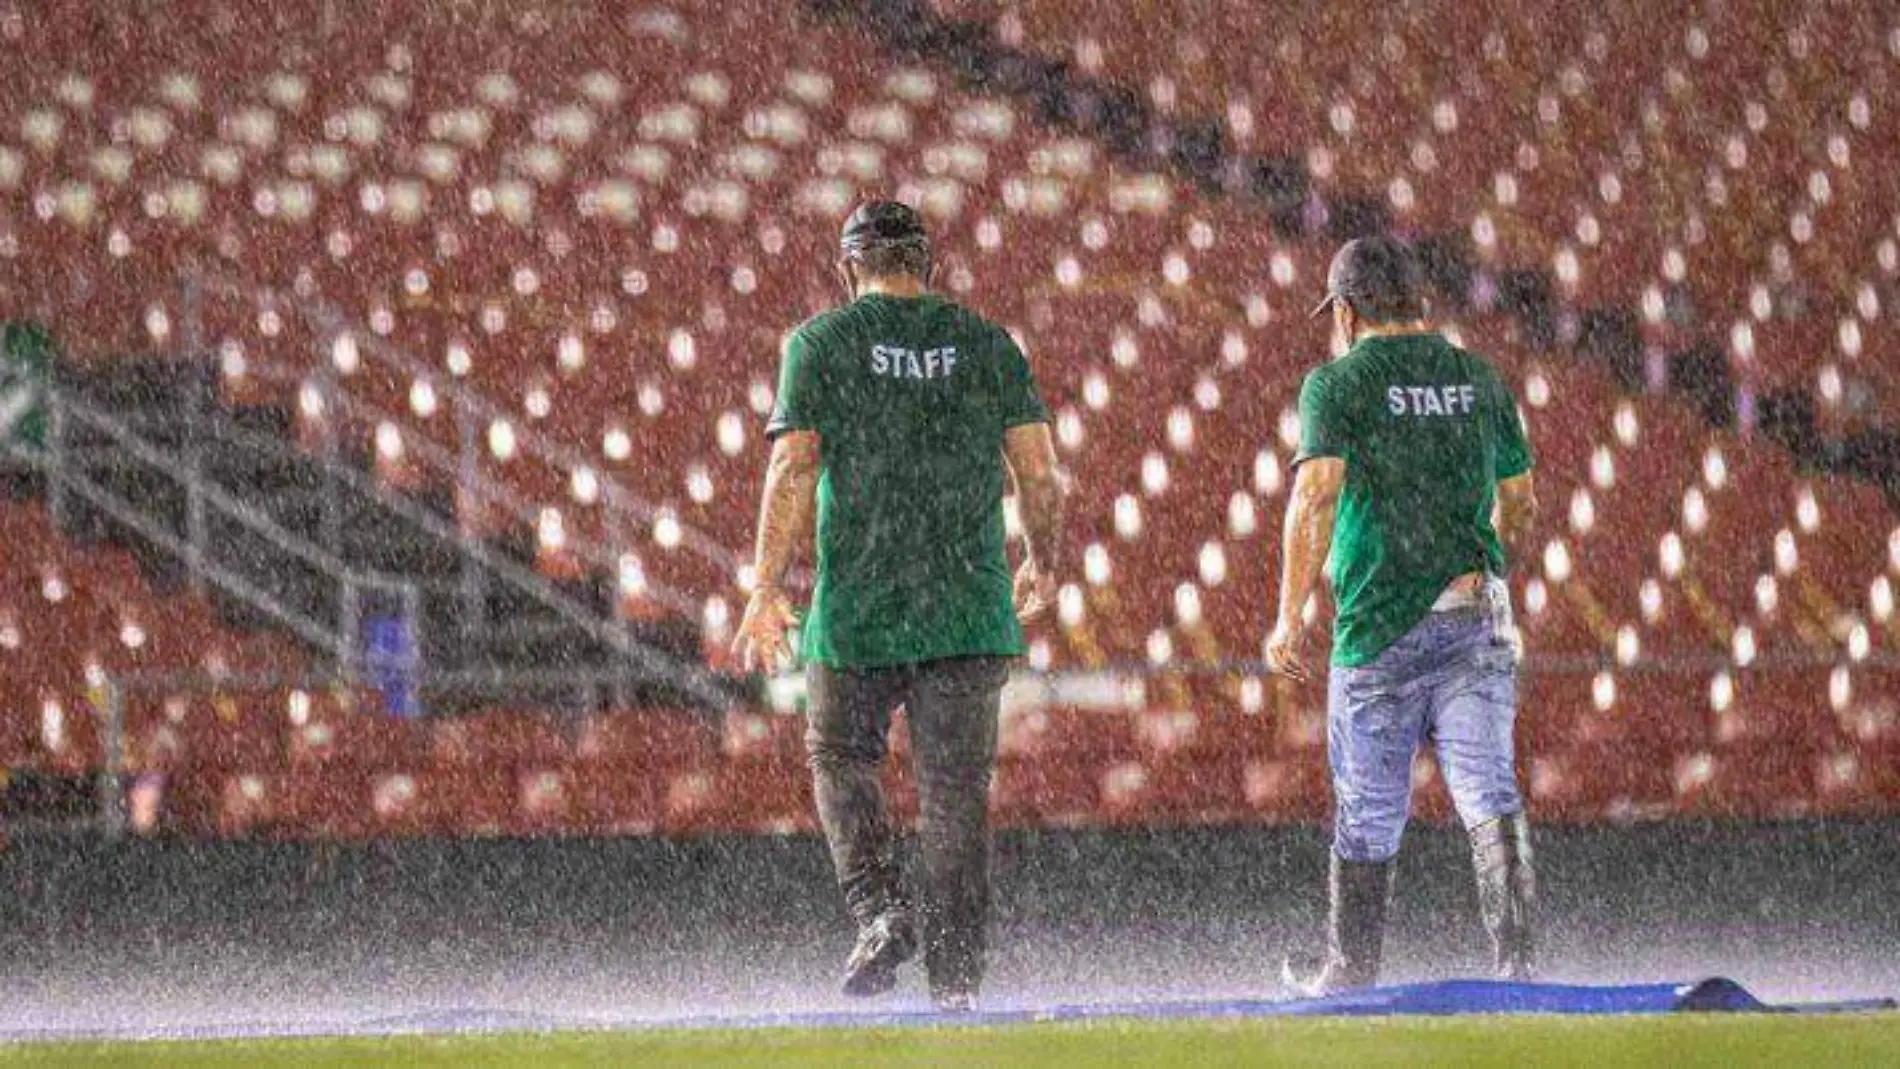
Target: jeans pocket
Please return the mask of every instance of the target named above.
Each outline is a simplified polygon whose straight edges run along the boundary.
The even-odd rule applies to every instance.
[[[1346,703],[1351,709],[1360,710],[1396,701],[1399,694],[1399,684],[1381,673],[1352,669],[1333,669],[1348,673],[1342,681],[1340,692]]]

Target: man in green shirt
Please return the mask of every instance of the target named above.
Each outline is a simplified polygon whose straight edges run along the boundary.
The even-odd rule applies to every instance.
[[[1301,442],[1284,534],[1284,562],[1277,622],[1265,652],[1271,670],[1300,682],[1311,676],[1303,656],[1307,607],[1328,557],[1336,611],[1328,700],[1329,749],[1335,797],[1328,945],[1322,961],[1286,965],[1287,984],[1318,996],[1377,982],[1392,868],[1409,812],[1412,761],[1419,746],[1431,743],[1471,845],[1482,913],[1494,944],[1496,972],[1503,978],[1528,979],[1532,969],[1531,909],[1534,893],[1529,834],[1513,758],[1517,638],[1503,575],[1528,534],[1535,510],[1530,454],[1515,403],[1493,368],[1426,326],[1421,273],[1410,248],[1388,237],[1345,244],[1330,266],[1327,296],[1314,314],[1333,313],[1335,360],[1310,372],[1300,394]]]
[[[920,216],[905,204],[874,200],[851,214],[841,236],[838,272],[852,300],[799,326],[785,342],[776,404],[766,431],[773,444],[756,547],[756,588],[734,641],[746,670],[769,666],[791,652],[784,634],[796,617],[783,584],[795,550],[815,532],[817,580],[801,636],[809,688],[808,735],[817,807],[848,908],[860,929],[843,985],[852,996],[884,993],[922,941],[932,998],[946,1012],[970,1009],[982,979],[989,891],[987,810],[1001,694],[1009,660],[1025,652],[1022,622],[1043,611],[1055,596],[1060,493],[1048,415],[1022,352],[1003,329],[928,291],[932,252]],[[909,716],[920,808],[918,839],[922,865],[916,919],[900,883],[880,778],[891,714],[901,704]],[[1014,477],[1026,552],[1013,581],[1007,562],[1002,497]]]

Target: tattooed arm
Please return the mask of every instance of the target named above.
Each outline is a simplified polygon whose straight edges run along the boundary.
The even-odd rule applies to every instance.
[[[1299,465],[1284,524],[1281,578],[1277,622],[1265,650],[1268,665],[1276,673],[1301,683],[1312,677],[1304,657],[1304,608],[1319,584],[1332,539],[1339,496],[1345,480],[1346,461],[1332,457],[1316,457]]]
[[[1063,497],[1062,480],[1048,423],[1036,422],[1010,428],[1005,435],[1005,460],[1015,486],[1025,545],[1025,558],[1014,582],[1014,604],[1021,620],[1033,620],[1054,601],[1063,563],[1060,559]]]
[[[790,597],[782,585],[800,546],[809,544],[812,534],[819,466],[819,435],[811,431],[793,431],[781,434],[774,443],[766,476],[755,548],[754,566],[757,583],[732,645],[744,671],[767,670],[792,654],[784,633],[796,619]]]
[[[1516,567],[1527,551],[1531,531],[1536,519],[1538,505],[1532,472],[1527,471],[1520,475],[1502,480],[1498,484],[1493,510],[1492,521],[1506,552],[1507,567]]]

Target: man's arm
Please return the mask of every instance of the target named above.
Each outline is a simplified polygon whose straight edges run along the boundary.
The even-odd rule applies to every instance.
[[[1525,472],[1499,481],[1491,520],[1505,551],[1507,566],[1516,566],[1526,551],[1537,510],[1537,502],[1532,471]]]
[[[1494,476],[1498,480],[1491,520],[1505,551],[1507,567],[1515,567],[1527,549],[1537,505],[1532,475],[1533,457],[1520,410],[1503,380],[1493,375],[1493,423],[1496,445]]]
[[[765,479],[755,544],[754,564],[758,588],[781,587],[798,548],[809,541],[816,504],[816,490],[820,465],[819,435],[813,431],[793,431],[782,434],[774,441]]]
[[[1019,616],[1027,620],[1041,613],[1055,597],[1056,578],[1060,571],[1063,486],[1049,425],[1040,421],[1013,426],[1005,432],[1004,447],[1005,459],[1015,486],[1027,557],[1016,580],[1015,601]]]
[[[1304,607],[1316,588],[1331,545],[1338,500],[1346,476],[1346,462],[1341,458],[1320,456],[1304,461],[1298,468],[1283,530],[1282,570],[1276,626],[1266,649],[1267,663],[1274,672],[1302,682],[1311,676],[1303,658]]]
[[[1010,428],[1005,434],[1005,458],[1016,488],[1027,554],[1044,571],[1053,573],[1059,569],[1060,537],[1062,518],[1062,492],[1057,460],[1049,426],[1045,423],[1032,423]]]
[[[775,439],[765,479],[755,545],[754,565],[756,586],[734,639],[734,649],[745,671],[768,668],[791,653],[784,632],[795,620],[791,599],[783,584],[799,547],[810,542],[820,464],[819,435],[814,431],[787,431]]]

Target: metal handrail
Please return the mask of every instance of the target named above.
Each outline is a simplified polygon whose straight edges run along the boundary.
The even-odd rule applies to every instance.
[[[358,669],[362,590],[373,590],[395,595],[413,626],[421,626],[420,591],[416,583],[364,572],[288,531],[263,512],[211,484],[194,465],[182,465],[135,433],[122,421],[55,388],[46,394],[52,432],[47,453],[8,451],[44,471],[53,485],[80,497],[185,563],[197,581],[207,580],[260,611],[333,659],[344,672],[353,673]],[[194,520],[190,536],[180,538],[86,475],[63,448],[69,422],[78,422],[104,434],[132,459],[173,479],[185,489],[192,515],[206,506],[266,539],[283,552],[323,572],[338,588],[338,618],[325,624],[236,572],[207,559],[201,541],[204,532]]]
[[[466,539],[449,523],[401,494],[383,494],[373,480],[347,465],[335,465],[331,470],[332,477],[346,483],[359,493],[380,495],[383,504],[417,525],[434,537],[454,541],[481,564],[519,586],[536,585],[552,597],[561,596],[544,578],[510,559],[491,550],[477,539]],[[251,432],[220,426],[210,432],[223,441],[243,445],[262,444],[271,440]],[[690,608],[690,603],[669,589],[655,583],[655,590],[672,596],[666,603],[676,608]]]
[[[1240,659],[1198,662],[1188,661],[1159,666],[1143,661],[1120,662],[1091,668],[1070,667],[1042,670],[1020,668],[1011,674],[1017,680],[1045,682],[1113,677],[1150,679],[1180,677],[1268,677],[1273,674],[1263,660]],[[245,688],[284,685],[318,690],[342,682],[336,675],[319,672],[285,673],[227,673],[212,677],[198,671],[141,669],[117,674],[114,678],[126,689],[188,689],[198,686]],[[560,669],[432,670],[424,668],[413,677],[419,686],[497,683],[500,690],[512,685],[535,686],[566,683],[603,686],[649,679],[621,669]],[[1621,674],[1653,674],[1717,669],[1733,664],[1718,654],[1638,660],[1619,667]],[[1603,660],[1575,655],[1554,655],[1528,659],[1523,666],[1528,674],[1560,676],[1592,673],[1605,667]],[[1810,653],[1766,655],[1750,664],[1749,670],[1770,672],[1840,665],[1841,657]],[[1884,671],[1900,670],[1900,654],[1879,651],[1852,665],[1857,668]]]
[[[683,663],[634,638],[621,624],[585,610],[541,577],[496,554],[480,541],[456,534],[455,541],[476,560],[621,655],[630,658],[660,680],[679,687],[718,708],[729,704],[729,697],[711,683],[703,668]],[[246,284],[228,275],[195,264],[186,271],[188,334],[198,346],[198,304],[207,286],[221,295],[252,299],[259,295],[294,308],[320,330],[348,328],[359,344],[397,370],[414,377],[434,380],[438,377],[409,354],[352,323],[328,302]],[[498,502],[532,524],[532,509],[509,488],[480,480],[472,488],[486,502]],[[444,389],[457,404],[493,419],[505,414],[478,393],[450,380]],[[433,459],[461,485],[467,485],[462,457],[454,457],[425,439],[417,439],[418,451]],[[571,453],[524,427],[524,440],[575,467],[581,463]],[[387,418],[390,414],[337,388],[329,392],[350,411],[365,411]],[[608,478],[604,487],[610,507],[619,497],[650,509]],[[675,608],[690,612],[690,603],[656,583],[673,600]],[[588,553],[595,547],[583,547],[582,553],[611,570],[616,564]],[[694,548],[724,550],[702,538],[694,538]],[[433,517],[422,519],[415,510],[405,514],[432,527]],[[346,470],[326,456],[323,460],[334,472]],[[382,495],[387,503],[400,495]]]
[[[167,531],[118,497],[66,466],[51,463],[35,454],[12,450],[13,456],[39,468],[92,505],[181,560],[189,560],[191,554],[185,540]],[[324,650],[340,662],[347,660],[343,642],[338,633],[300,612],[282,604],[279,600],[223,566],[207,561],[198,563],[202,576],[235,596],[242,598],[306,641]]]
[[[405,442],[406,449],[475,494],[484,505],[494,505],[525,525],[532,526],[538,521],[538,508],[506,483],[474,475],[465,469],[465,457],[423,436]],[[336,386],[333,376],[320,371],[318,376],[329,385],[324,402],[337,404],[348,414],[363,418],[400,421],[405,417]],[[645,597],[682,614],[691,616],[698,609],[690,597],[660,581],[650,580]],[[398,349],[387,346],[370,336],[358,345],[388,356],[398,369],[420,377],[432,377]],[[477,417],[500,418],[502,413],[483,397],[452,382],[447,391],[452,399],[462,399]],[[610,573],[618,568],[618,559],[605,547],[586,542],[573,547],[582,559]],[[626,502],[617,482],[610,481],[603,488],[604,505],[610,510]],[[546,441],[530,431],[524,440],[529,446]],[[276,377],[276,381],[299,382],[299,376]],[[632,503],[647,509],[649,516],[657,513],[636,499]]]
[[[124,710],[127,692],[194,690],[198,688],[256,688],[286,686],[315,690],[349,682],[332,675],[305,672],[294,674],[237,673],[211,677],[202,672],[146,670],[111,675],[106,679],[105,738],[106,769],[101,771],[98,826],[108,838],[122,837],[127,822],[122,785],[123,763]],[[1138,662],[1092,669],[1020,672],[1019,679],[1043,685],[1049,698],[1063,678],[1087,678],[1105,675],[1168,676],[1250,675],[1264,678],[1269,674],[1264,662],[1248,660],[1157,665]],[[617,671],[433,672],[424,669],[413,680],[420,687],[473,683],[503,690],[507,684],[527,686],[568,685],[599,688],[628,681],[627,675]],[[1571,655],[1528,659],[1525,665],[1550,675],[1600,670],[1603,659]],[[1727,660],[1712,655],[1636,662],[1624,667],[1658,671],[1704,668]],[[1838,657],[1774,655],[1758,659],[1752,667],[1768,670],[1840,663]],[[1884,670],[1900,669],[1900,657],[1880,651],[1858,663]]]
[[[489,421],[505,419],[512,425],[521,424],[515,416],[479,392],[450,377],[445,379],[434,369],[372,331],[364,330],[333,304],[318,297],[282,293],[266,287],[250,287],[229,276],[198,267],[194,278],[225,296],[252,297],[260,293],[276,302],[296,308],[317,331],[339,332],[348,329],[360,352],[368,351],[410,379],[424,379],[437,384],[461,408]],[[602,499],[608,506],[622,509],[641,519],[652,520],[662,510],[627,489],[609,472],[603,472],[587,458],[524,423],[516,428],[516,438],[533,452],[569,472],[585,467],[595,470],[602,485]],[[742,564],[742,556],[695,529],[681,524],[681,546],[690,548],[706,560],[731,570]]]
[[[394,493],[383,497],[386,504],[437,537],[454,540],[461,549],[485,568],[521,589],[600,642],[624,656],[631,657],[648,673],[657,672],[664,681],[680,686],[701,699],[722,707],[729,703],[729,698],[709,682],[710,677],[700,668],[681,663],[628,634],[617,622],[601,620],[597,615],[582,610],[543,577],[491,549],[479,539],[463,538],[441,519]],[[375,492],[375,487],[360,473],[341,465],[334,465],[332,474],[361,491]],[[242,442],[246,436],[241,432],[228,438]]]
[[[532,526],[537,520],[535,506],[506,483],[483,479],[476,490],[484,504],[497,505],[509,512],[519,521]],[[697,609],[686,595],[663,583],[649,580],[648,597],[689,616]],[[405,443],[405,448],[434,461],[440,467],[451,470],[460,460],[437,443],[422,437]],[[386,418],[390,413],[343,390],[335,390],[330,399],[342,405],[346,412]],[[611,573],[618,565],[606,548],[587,544],[575,548],[586,559]],[[480,540],[470,539],[471,545]]]
[[[653,677],[629,668],[531,668],[525,669],[487,668],[437,669],[423,665],[408,677],[418,687],[485,686],[501,692],[515,686],[539,688],[563,685],[606,688],[618,685],[651,682]],[[349,683],[348,679],[318,669],[288,673],[266,672],[226,672],[214,677],[193,669],[137,669],[114,674],[113,679],[126,691],[160,690],[190,691],[202,688],[250,689],[279,686],[316,690]]]
[[[196,473],[177,471],[173,459],[137,437],[128,427],[112,416],[55,390],[49,393],[49,401],[67,417],[78,416],[81,421],[106,433],[130,453],[152,468],[164,472],[225,515],[270,540],[277,547],[311,565],[336,575],[342,583],[412,597],[417,593],[414,582],[361,571],[335,555],[296,536],[258,508],[231,495]]]

